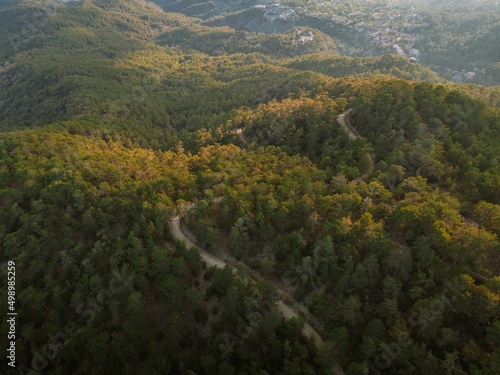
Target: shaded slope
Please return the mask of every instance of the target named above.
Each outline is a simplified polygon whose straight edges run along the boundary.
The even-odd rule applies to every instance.
[[[388,75],[409,80],[422,81],[426,81],[432,83],[444,82],[445,81],[429,69],[416,62],[414,62],[405,57],[394,55],[388,55],[382,56],[357,58],[342,56],[331,56],[319,54],[315,55],[300,57],[287,62],[285,66],[296,69],[305,70],[311,70],[325,74],[335,78],[350,76],[361,76],[366,77],[376,75]]]

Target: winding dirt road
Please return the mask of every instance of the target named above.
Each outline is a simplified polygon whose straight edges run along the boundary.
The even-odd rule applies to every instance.
[[[350,140],[355,141],[359,136],[356,130],[350,125],[348,117],[352,109],[351,109],[342,114],[338,115],[337,122],[343,127],[347,134],[349,139]],[[373,172],[375,167],[374,156],[367,152],[366,154],[369,164],[367,169],[364,174],[355,179],[356,182],[365,181]]]
[[[173,237],[182,242],[189,248],[194,248],[198,250],[202,259],[206,262],[209,267],[214,266],[218,268],[223,268],[227,265],[232,268],[232,269],[235,274],[237,270],[221,259],[209,253],[195,244],[193,235],[189,232],[185,233],[181,227],[181,216],[179,215],[171,219],[170,224],[170,230]],[[307,338],[312,338],[317,346],[322,345],[324,341],[318,333],[309,323],[305,322],[301,333]],[[278,308],[282,313],[285,319],[288,320],[299,317],[296,311],[291,307],[285,304],[282,299],[276,303]],[[285,294],[289,299],[291,296],[280,288],[277,288],[278,295],[282,298]]]
[[[220,258],[214,256],[195,244],[182,230],[180,225],[181,217],[177,216],[171,220],[170,225],[170,229],[173,236],[177,239],[183,242],[189,248],[194,248],[198,250],[202,259],[206,262],[208,267],[212,267],[214,266],[218,268],[223,268],[228,264]]]
[[[355,129],[350,125],[349,120],[349,115],[352,110],[351,108],[345,112],[337,116],[337,121],[343,128],[347,134],[349,140],[353,141],[357,139],[359,135]],[[375,164],[373,155],[367,152],[366,155],[369,164],[367,169],[364,174],[360,176],[355,179],[356,182],[360,182],[365,180],[374,172]],[[238,135],[243,142],[248,145],[249,143],[247,139],[244,134],[244,128],[238,128],[231,131],[230,130],[230,134],[234,135]]]
[[[320,335],[317,332],[309,323],[305,322],[303,326],[302,333],[306,338],[312,338],[317,345],[322,345],[324,342]],[[288,320],[299,317],[295,310],[291,307],[287,305],[281,300],[277,301],[277,306],[284,316],[285,320]]]
[[[196,240],[193,234],[188,231],[183,231],[181,224],[181,215],[178,215],[170,220],[170,230],[174,238],[183,242],[189,248],[194,248],[198,250],[201,257],[209,267],[223,268],[228,265],[236,275],[237,269],[223,260],[201,248],[195,242]],[[283,299],[293,300],[296,308],[304,313],[305,316],[310,315],[305,306],[296,303],[291,295],[278,285],[273,285],[278,295],[281,299],[277,301],[276,305],[283,315],[284,319],[288,320],[299,317],[296,309],[286,304]],[[349,140],[354,141],[359,137],[358,133],[349,123],[348,117],[351,110],[349,110],[344,113],[337,116],[337,121],[347,133]],[[317,331],[306,321],[303,326],[302,333],[304,337],[313,339],[317,346],[323,345],[324,341]],[[354,180],[358,182],[365,180],[373,173],[375,165],[374,158],[368,151],[366,154],[369,164],[367,169],[364,174]],[[248,144],[248,140],[244,136],[242,127],[232,131],[232,134],[239,136],[244,143]],[[333,369],[333,374],[345,374],[337,364]],[[253,277],[263,280],[265,279],[253,272]],[[188,206],[192,207],[192,203]]]

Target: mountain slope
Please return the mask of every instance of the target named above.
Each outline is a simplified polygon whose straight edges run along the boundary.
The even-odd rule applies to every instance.
[[[431,83],[445,82],[429,69],[421,65],[406,58],[395,55],[389,55],[374,57],[355,58],[343,56],[331,56],[318,54],[314,56],[300,57],[289,62],[285,65],[291,68],[303,70],[311,70],[325,74],[336,78],[348,76],[370,76],[380,74],[384,75],[389,75],[410,80],[433,82]]]
[[[7,279],[7,262],[14,262],[17,272],[16,296],[10,301],[18,313],[16,336],[16,364],[21,372],[65,374],[301,374],[424,373],[446,375],[450,372],[493,375],[499,373],[500,289],[499,285],[500,185],[499,153],[500,125],[497,90],[480,86],[442,85],[430,71],[402,57],[388,56],[357,59],[326,53],[307,54],[310,42],[334,42],[312,28],[297,28],[293,34],[260,34],[216,26],[176,13],[167,13],[146,1],[102,0],[63,3],[25,0],[0,4],[1,22],[0,75],[0,274]],[[169,233],[169,220],[180,215],[191,242],[238,268],[238,272],[207,267],[196,249],[187,249]],[[248,7],[246,2],[169,1],[164,4],[199,15],[203,6]],[[293,296],[306,316],[285,321],[279,311],[289,311],[277,296],[276,287]],[[324,340],[319,347],[301,335],[306,320]],[[0,291],[1,298],[9,302],[8,286]],[[0,366],[7,368],[7,357],[1,357]]]

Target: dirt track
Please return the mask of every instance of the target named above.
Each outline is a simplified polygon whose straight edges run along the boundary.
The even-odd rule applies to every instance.
[[[224,268],[227,264],[227,263],[204,250],[198,246],[185,235],[182,230],[180,225],[181,217],[176,215],[171,221],[170,229],[173,236],[177,239],[185,243],[188,248],[196,248],[199,252],[202,259],[206,262],[208,267],[214,266],[218,268]]]
[[[181,220],[181,216],[178,215],[170,220],[170,229],[173,237],[185,243],[188,248],[195,248],[199,251],[202,258],[207,264],[210,267],[214,266],[218,268],[223,268],[228,264],[221,259],[209,253],[194,243],[189,237],[192,237],[192,234],[183,232],[180,224]],[[305,322],[303,328],[302,332],[304,336],[313,338],[317,345],[323,344],[323,340],[318,333],[309,323]],[[285,320],[289,320],[298,317],[297,312],[291,307],[285,304],[282,300],[278,300],[277,306],[284,316]],[[286,293],[279,288],[278,293],[281,294]],[[236,272],[236,268],[230,267],[233,268],[233,272]]]
[[[353,141],[358,138],[357,132],[350,124],[348,120],[348,116],[351,111],[352,110],[348,110],[348,111],[342,114],[338,115],[337,122],[343,127],[347,134],[349,139]],[[358,182],[366,180],[373,172],[375,167],[374,156],[367,152],[366,155],[368,159],[369,164],[367,169],[363,175],[359,176],[356,180]]]

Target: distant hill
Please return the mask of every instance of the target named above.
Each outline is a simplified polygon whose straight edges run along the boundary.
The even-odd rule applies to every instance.
[[[257,8],[253,8],[245,9],[240,11],[236,11],[229,14],[212,18],[203,23],[209,26],[228,26],[235,29],[248,31],[270,33],[283,33],[291,31],[296,25],[294,14],[287,15],[279,9],[267,10],[263,8]]]
[[[276,57],[289,57],[299,55],[321,52],[336,53],[336,47],[334,41],[328,36],[317,30],[312,29],[302,30],[298,29],[286,34],[267,34],[241,31],[232,29],[228,27],[210,27],[192,24],[188,26],[173,29],[159,38],[160,42],[170,46],[180,46],[212,55],[239,53],[250,53],[257,52]]]
[[[179,12],[191,16],[205,19],[219,15],[223,13],[228,13],[243,9],[246,9],[259,3],[259,0],[217,0],[213,1],[199,0],[152,0],[167,12]]]
[[[445,81],[429,69],[418,63],[397,55],[386,55],[382,56],[358,58],[343,56],[335,56],[320,54],[315,55],[310,55],[296,58],[286,63],[285,66],[296,69],[305,70],[311,70],[325,74],[335,78],[350,76],[359,76],[388,75],[400,78],[417,81],[424,81],[436,83]]]

